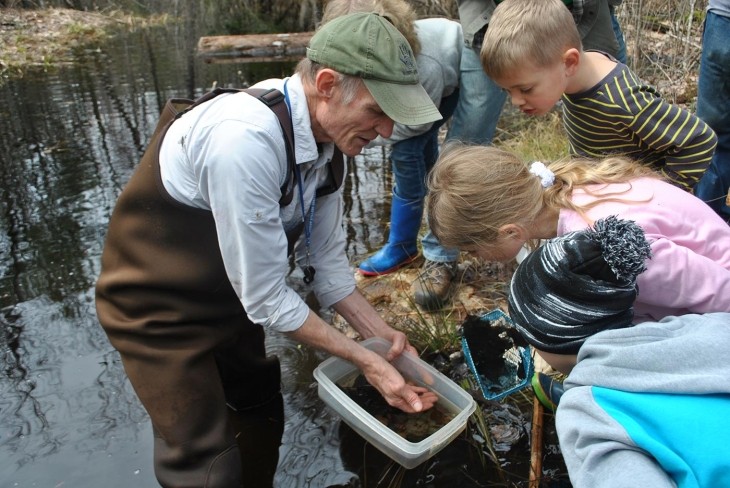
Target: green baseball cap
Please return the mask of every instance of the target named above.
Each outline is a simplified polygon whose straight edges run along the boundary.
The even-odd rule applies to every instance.
[[[436,121],[442,118],[437,108],[419,81],[418,71],[415,57],[406,39],[389,21],[375,13],[354,13],[338,17],[322,25],[311,38],[307,51],[307,57],[311,60],[341,73],[362,78],[369,91],[382,110],[394,121],[406,125],[419,125]]]

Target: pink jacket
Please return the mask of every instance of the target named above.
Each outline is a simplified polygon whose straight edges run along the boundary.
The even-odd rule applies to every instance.
[[[730,227],[711,209],[695,196],[666,182],[650,178],[640,178],[624,184],[593,185],[586,188],[592,192],[603,194],[630,189],[617,197],[630,202],[604,202],[586,212],[593,221],[612,215],[634,221],[643,228],[652,248],[652,257],[647,263],[647,270],[638,277],[639,292],[635,306],[635,322],[658,320],[666,316],[690,313],[730,312]],[[586,228],[591,224],[574,211],[561,210],[558,224],[558,235]],[[576,188],[573,194],[573,201],[579,204],[595,201],[596,197]]]

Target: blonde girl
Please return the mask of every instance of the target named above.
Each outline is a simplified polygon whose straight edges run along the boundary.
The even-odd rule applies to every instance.
[[[511,152],[492,147],[450,143],[445,147],[429,178],[426,208],[432,231],[443,245],[458,247],[488,260],[505,262],[513,259],[524,245],[590,227],[596,220],[614,215],[622,219],[632,220],[642,227],[652,247],[652,256],[638,281],[640,293],[635,305],[635,321],[658,320],[666,316],[688,313],[730,312],[730,227],[707,205],[689,193],[665,181],[657,172],[628,159],[613,156],[602,160],[568,159],[551,162],[526,162]]]

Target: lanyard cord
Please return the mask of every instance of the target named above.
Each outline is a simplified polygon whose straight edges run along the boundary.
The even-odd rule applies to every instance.
[[[297,177],[299,190],[300,209],[302,214],[302,223],[304,224],[305,244],[305,264],[302,269],[304,274],[303,280],[307,285],[313,281],[316,270],[310,263],[310,252],[311,236],[315,211],[316,193],[313,195],[309,210],[309,219],[306,218],[304,198],[303,182],[299,165],[295,163],[294,168]],[[287,88],[288,80],[284,82],[284,89],[285,101],[291,117],[292,111]]]

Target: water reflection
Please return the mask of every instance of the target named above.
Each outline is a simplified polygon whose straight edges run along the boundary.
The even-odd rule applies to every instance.
[[[51,71],[38,70],[19,80],[8,80],[0,89],[0,344],[0,486],[153,487],[151,429],[119,361],[96,320],[93,295],[106,226],[117,197],[139,159],[165,100],[171,97],[196,97],[214,86],[244,86],[262,79],[289,75],[293,63],[204,65],[191,55],[191,35],[180,36],[181,25],[165,29],[133,33],[109,44],[77,53],[77,63]],[[311,371],[324,357],[290,342],[283,336],[270,337],[268,347],[282,358],[287,414],[286,436],[277,487],[356,486],[339,459],[336,432],[338,422],[319,402]],[[347,180],[347,249],[353,259],[381,244],[383,230],[379,222],[387,203],[383,197],[390,191],[387,174],[383,170],[383,154],[380,148],[353,162]]]

